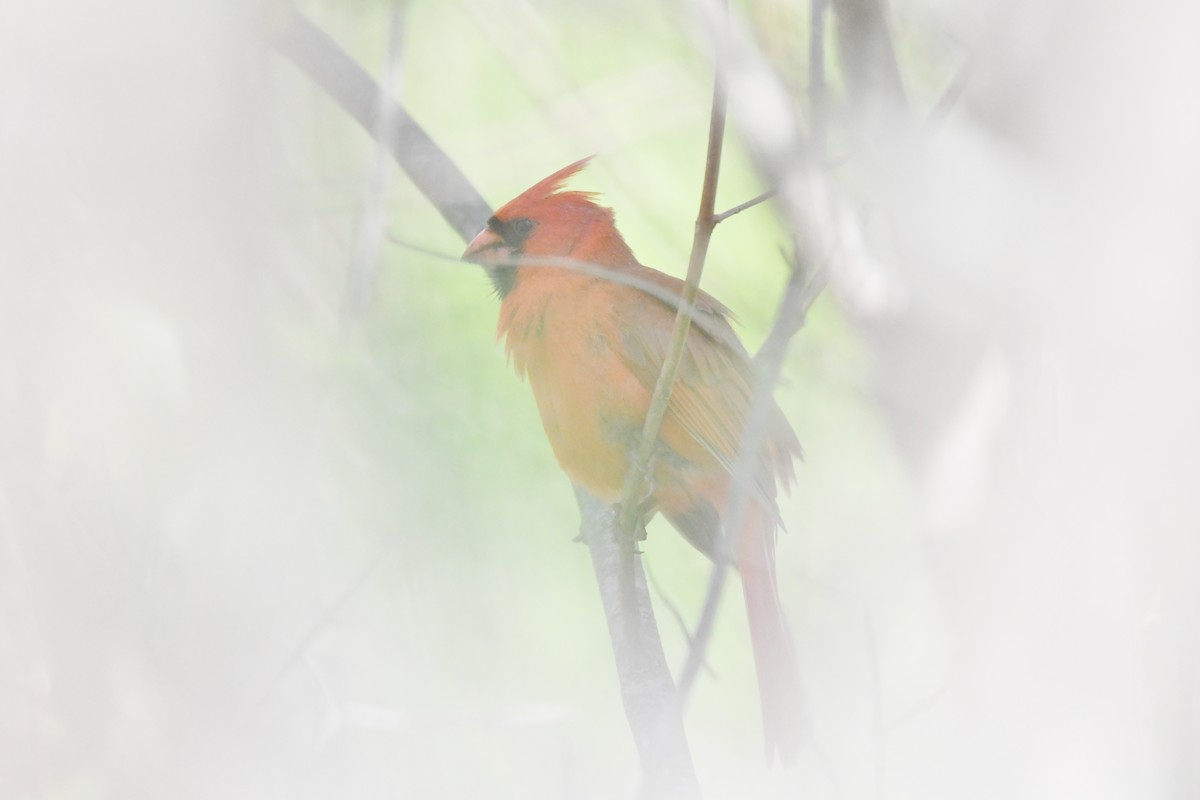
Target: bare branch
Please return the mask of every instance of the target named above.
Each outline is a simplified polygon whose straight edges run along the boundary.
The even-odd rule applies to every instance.
[[[825,55],[826,13],[829,0],[810,0],[809,77],[810,125],[810,139],[814,161],[819,164],[825,163],[827,148],[827,89],[825,75]]]
[[[760,369],[746,417],[741,445],[733,468],[728,517],[722,526],[726,532],[740,530],[745,518],[749,493],[749,476],[768,435],[773,393],[781,372],[788,342],[802,327],[809,309],[827,283],[827,268],[823,263],[811,272],[803,268],[799,255],[787,287],[771,331],[756,359]],[[729,557],[715,557],[701,614],[679,681],[679,697],[685,704],[706,655],[713,631],[730,564]]]
[[[713,218],[713,225],[718,224],[726,219],[740,213],[764,202],[775,196],[776,192],[773,188],[753,198],[716,215]]]
[[[308,627],[277,668],[267,682],[259,701],[260,705],[266,703],[278,687],[296,665],[301,662],[319,636],[386,562],[403,538],[395,535],[382,543],[337,596]]]
[[[622,488],[619,528],[634,538],[645,481],[661,425],[666,413],[678,366],[684,350],[710,239],[716,224],[714,212],[726,118],[726,99],[719,72],[714,79],[705,172],[686,279],[667,352],[652,397],[639,442]]]
[[[690,647],[693,640],[692,633],[681,611],[668,595],[665,590],[655,577],[652,570],[646,567],[646,574],[651,587],[676,624],[681,634]],[[703,668],[708,675],[714,678],[718,677],[716,672],[707,662],[703,664]]]
[[[864,622],[864,634],[866,642],[868,666],[869,670],[872,712],[872,753],[874,788],[875,800],[881,800],[885,797],[886,777],[886,754],[888,731],[883,722],[883,706],[882,683],[876,632],[871,614],[867,612]]]
[[[587,543],[601,596],[619,676],[623,703],[639,754],[643,772],[642,797],[670,799],[699,798],[700,791],[682,723],[681,704],[662,647],[640,560],[632,557],[632,545],[617,525],[613,508],[577,487],[576,496],[581,514],[581,538]]]
[[[812,269],[805,268],[800,262],[803,257],[798,251],[794,258],[795,263],[773,326],[755,358],[756,363],[764,370],[769,371],[773,363],[782,361],[789,343],[804,325],[809,309],[828,283],[829,273],[827,265],[823,263]]]
[[[972,76],[972,63],[969,61],[960,67],[949,84],[928,114],[925,120],[925,135],[930,136],[936,133],[959,100]]]
[[[375,81],[324,32],[288,5],[281,9],[271,31],[272,44],[318,85],[371,135],[379,140],[423,194],[462,238],[467,241],[482,229],[491,213],[489,205],[456,165],[399,104],[382,94]],[[380,130],[381,115],[391,121],[386,130]]]
[[[903,105],[905,101],[904,89],[889,28],[886,0],[833,0],[837,18],[838,53],[847,84],[859,101],[881,99]]]

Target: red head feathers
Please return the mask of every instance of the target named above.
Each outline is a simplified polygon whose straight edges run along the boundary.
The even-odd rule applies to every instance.
[[[562,190],[563,184],[592,161],[590,156],[565,167],[543,179],[501,207],[488,221],[487,227],[468,246],[462,258],[486,267],[502,298],[513,287],[516,268],[541,264],[553,267],[552,260],[561,258],[560,268],[574,262],[610,269],[622,269],[638,263],[616,228],[612,211],[596,203],[592,193]]]

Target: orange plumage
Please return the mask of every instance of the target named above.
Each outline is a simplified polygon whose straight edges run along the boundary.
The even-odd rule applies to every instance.
[[[595,203],[591,194],[561,190],[562,184],[586,165],[587,158],[554,173],[499,209],[463,256],[486,267],[502,301],[498,328],[517,373],[528,378],[553,452],[573,482],[607,502],[617,502],[667,348],[684,282],[641,265],[615,227],[612,211]],[[750,359],[727,321],[728,310],[711,296],[701,293],[651,467],[650,501],[688,541],[712,558],[727,508],[733,462],[737,458],[754,378]],[[793,481],[793,458],[800,452],[796,437],[777,407],[773,409],[769,440],[756,466],[746,520],[735,538],[735,558],[742,580],[753,644],[768,749],[789,761],[796,748],[799,699],[794,658],[778,598],[775,575],[776,485]]]

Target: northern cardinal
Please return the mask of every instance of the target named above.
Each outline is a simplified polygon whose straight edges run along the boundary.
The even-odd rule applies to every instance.
[[[589,163],[585,158],[550,175],[500,208],[467,248],[462,258],[484,266],[501,300],[497,337],[505,337],[508,356],[519,375],[528,377],[552,451],[572,481],[606,502],[617,502],[665,355],[684,282],[640,264],[615,226],[612,211],[597,204],[590,193],[562,190],[563,183]],[[752,362],[727,321],[728,308],[701,291],[651,468],[645,516],[660,512],[695,548],[716,559],[729,504],[732,468],[741,444],[753,378]],[[801,452],[796,436],[778,408],[773,405],[768,441],[755,465],[744,523],[731,539],[743,587],[754,653],[768,757],[777,752],[785,762],[792,760],[797,744],[799,695],[794,656],[778,596],[775,570],[776,484],[794,481],[793,459]]]

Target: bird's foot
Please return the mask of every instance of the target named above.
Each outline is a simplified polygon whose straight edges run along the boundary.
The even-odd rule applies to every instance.
[[[635,543],[646,540],[647,536],[646,525],[658,510],[653,497],[645,497],[637,505],[635,520],[631,530],[620,524],[623,514],[623,505],[619,502],[613,504],[614,518],[617,522],[617,535],[630,542]]]

